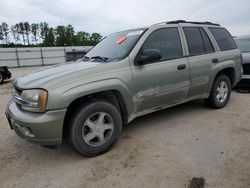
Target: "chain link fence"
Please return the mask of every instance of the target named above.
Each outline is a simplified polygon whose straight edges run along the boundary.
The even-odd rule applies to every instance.
[[[52,64],[65,63],[65,53],[70,51],[74,51],[83,50],[87,51],[91,49],[91,46],[69,46],[65,47],[43,47],[21,48],[0,48],[0,66],[7,66],[11,68],[29,66],[50,65]]]

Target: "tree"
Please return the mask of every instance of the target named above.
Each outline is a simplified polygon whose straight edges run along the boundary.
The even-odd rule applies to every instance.
[[[20,31],[19,32],[22,37],[23,41],[23,44],[26,45],[25,34],[25,29],[24,24],[25,23],[21,22],[18,24],[19,26]]]
[[[65,43],[68,47],[69,46],[73,45],[73,42],[74,32],[75,34],[74,29],[72,25],[68,25],[66,28],[65,35],[65,40],[66,38]]]
[[[34,40],[36,45],[37,45],[38,37],[39,28],[39,24],[35,23],[32,23],[31,26],[31,32],[33,36],[33,42]]]
[[[92,33],[89,39],[90,39],[89,42],[90,40],[90,45],[96,45],[102,38],[102,36],[98,33]]]
[[[61,25],[57,26],[55,32],[56,30],[56,45],[59,46],[63,46],[67,45],[66,42],[66,33],[65,35],[66,30],[65,26],[59,26]]]
[[[78,31],[76,35],[74,35],[73,44],[77,46],[84,45],[89,45],[88,42],[89,44],[89,40],[90,34],[88,32],[80,31],[79,33]]]
[[[7,23],[0,23],[0,41],[4,46],[9,47],[21,46],[32,45],[36,45],[40,44],[44,46],[66,46],[64,45],[70,46],[74,45],[78,46],[83,45],[96,45],[103,37],[98,33],[93,33],[91,34],[87,32],[83,31],[75,32],[73,25],[62,26],[64,25],[59,25],[53,28],[49,26],[47,22],[35,23],[30,24],[26,21],[27,22],[20,22],[13,25],[9,27]]]
[[[20,29],[19,24],[14,24],[16,25],[11,26],[11,32],[13,36],[14,41],[15,39],[15,44],[17,44],[20,40]]]
[[[31,31],[30,24],[28,22],[24,22],[24,29],[26,36],[26,40],[27,38],[28,45],[30,45],[30,36],[29,38],[30,32]]]
[[[2,26],[0,24],[0,40],[1,42],[4,38]]]
[[[54,29],[51,27],[50,26],[48,33],[47,33],[43,42],[43,45],[46,46],[55,46],[55,42]]]
[[[1,27],[2,29],[1,28],[3,35],[4,38],[2,39],[6,42],[4,43],[7,44],[9,43],[9,28],[7,23],[3,22],[2,23]]]
[[[49,26],[48,23],[44,22],[41,22],[40,25],[40,38],[44,40],[46,35],[47,35],[49,30]]]

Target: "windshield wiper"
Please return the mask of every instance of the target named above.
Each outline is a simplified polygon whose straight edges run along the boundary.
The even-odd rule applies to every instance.
[[[90,57],[90,59],[98,59],[103,61],[106,62],[109,58],[101,56],[92,56],[94,57]]]
[[[85,56],[81,59],[84,61],[88,60],[90,57],[86,56]]]

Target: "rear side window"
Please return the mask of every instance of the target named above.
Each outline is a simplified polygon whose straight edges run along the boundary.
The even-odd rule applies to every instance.
[[[200,28],[200,30],[203,40],[205,51],[205,52],[209,53],[214,52],[214,49],[212,44],[206,33],[203,28]]]
[[[212,44],[206,33],[203,28],[195,27],[184,27],[183,29],[185,34],[188,45],[189,51],[189,55],[199,55],[214,52],[214,49]]]
[[[142,47],[142,50],[153,49],[158,49],[161,53],[162,56],[161,61],[166,60],[174,59],[179,58],[183,56],[182,47],[178,30],[177,28],[167,28],[165,29],[159,29],[155,31],[149,36],[145,42]]]
[[[232,49],[236,49],[237,47],[232,37],[228,31],[226,29],[222,28],[214,28],[210,27],[209,29],[217,42],[219,46],[221,51],[232,50]]]

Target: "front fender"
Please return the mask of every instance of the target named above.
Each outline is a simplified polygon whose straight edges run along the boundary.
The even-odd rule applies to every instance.
[[[49,100],[47,106],[47,110],[51,109],[66,108],[75,100],[84,96],[100,92],[114,90],[120,92],[123,98],[127,108],[129,118],[133,118],[135,111],[136,108],[135,103],[133,100],[133,93],[129,87],[121,80],[116,78],[111,78],[113,79],[109,79],[101,80],[73,87],[65,91],[60,94],[52,93],[49,94]]]

